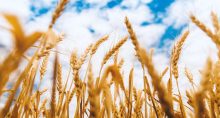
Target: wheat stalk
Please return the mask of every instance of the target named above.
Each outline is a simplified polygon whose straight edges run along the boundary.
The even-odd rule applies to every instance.
[[[52,28],[56,21],[60,16],[64,10],[65,7],[69,1],[70,0],[61,0],[59,4],[57,6],[52,16],[52,19],[49,25],[49,28]]]
[[[212,39],[212,41],[218,45],[220,44],[218,39],[215,34],[212,34],[214,33],[201,22],[193,15],[190,16],[192,22],[195,24],[204,32]]]
[[[103,66],[109,59],[117,50],[119,50],[120,47],[126,42],[128,37],[127,36],[125,37],[118,42],[113,48],[108,51],[104,57],[102,62],[101,65]]]
[[[178,61],[180,57],[180,55],[182,51],[182,47],[186,39],[189,34],[189,31],[185,31],[187,32],[184,32],[180,39],[178,40],[172,51],[171,60],[171,64],[172,72],[175,78],[177,79],[179,75],[178,72]]]

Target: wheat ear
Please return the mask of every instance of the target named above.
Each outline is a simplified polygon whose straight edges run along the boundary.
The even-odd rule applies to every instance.
[[[54,12],[52,17],[52,21],[50,23],[49,28],[52,28],[56,21],[60,16],[64,10],[64,9],[66,5],[69,1],[70,0],[61,0],[59,4],[57,6]]]

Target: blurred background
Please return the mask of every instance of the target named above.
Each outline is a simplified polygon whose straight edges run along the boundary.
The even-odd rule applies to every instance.
[[[131,22],[141,44],[148,51],[152,48],[154,48],[154,62],[159,72],[166,68],[169,64],[170,55],[173,44],[184,31],[189,30],[190,34],[185,43],[183,49],[179,62],[180,82],[180,88],[184,90],[189,84],[184,74],[184,68],[187,67],[193,73],[195,82],[199,82],[200,80],[199,70],[202,68],[207,56],[211,56],[213,60],[217,58],[215,45],[211,41],[203,32],[190,21],[189,15],[193,14],[197,17],[209,27],[213,29],[210,16],[211,11],[220,14],[220,0],[70,0],[70,2],[62,15],[55,24],[54,29],[58,34],[62,32],[66,35],[64,39],[58,46],[60,57],[64,71],[62,76],[66,77],[69,69],[69,61],[70,53],[75,50],[80,54],[84,51],[87,46],[108,33],[110,36],[109,40],[102,45],[92,60],[92,64],[96,72],[100,67],[100,63],[105,53],[119,40],[128,34],[124,22],[125,15],[127,16]],[[18,16],[26,34],[30,33],[37,30],[46,31],[51,20],[52,14],[59,0],[0,0],[0,13],[8,13]],[[134,71],[135,75],[134,83],[138,87],[142,88],[142,71],[141,66],[134,54],[135,54],[133,47],[129,39],[119,52],[120,59],[124,58],[125,62],[123,67],[124,75],[127,79],[130,68],[135,67]],[[13,47],[12,35],[4,28],[9,26],[5,19],[0,14],[0,59],[3,59]],[[83,69],[86,69],[87,65],[85,63],[80,74],[83,75],[84,73]],[[48,86],[49,81],[46,78],[43,87]],[[48,68],[52,68],[52,62],[50,62]],[[165,81],[167,81],[168,73],[165,77]],[[53,69],[48,69],[48,73]],[[47,73],[47,78],[51,75]],[[125,84],[127,85],[127,80],[125,80]]]

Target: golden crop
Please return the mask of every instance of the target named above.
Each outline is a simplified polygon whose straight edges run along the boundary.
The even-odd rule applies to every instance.
[[[13,118],[22,117],[36,118],[40,117],[55,118],[61,118],[70,117],[70,104],[73,97],[76,97],[76,101],[74,117],[79,118],[89,117],[92,118],[112,117],[121,118],[161,118],[165,117],[174,118],[185,118],[189,117],[202,118],[220,118],[220,61],[214,62],[208,57],[204,68],[201,72],[201,81],[199,86],[195,86],[191,72],[185,67],[185,74],[194,90],[187,90],[186,94],[180,93],[178,82],[179,77],[178,66],[178,62],[184,43],[190,31],[185,31],[173,47],[170,60],[170,67],[165,68],[161,74],[158,73],[152,61],[152,52],[149,52],[140,46],[138,39],[132,26],[128,18],[125,18],[125,24],[129,35],[124,37],[109,50],[103,58],[98,76],[94,78],[93,71],[93,66],[91,62],[93,56],[99,48],[100,45],[108,39],[108,35],[104,36],[87,47],[83,54],[79,56],[76,51],[72,53],[69,59],[73,78],[63,78],[62,73],[62,66],[59,60],[58,50],[56,50],[52,69],[53,73],[52,78],[47,81],[52,81],[51,90],[51,97],[43,99],[42,96],[47,89],[43,90],[38,90],[41,84],[47,70],[48,63],[52,49],[56,49],[57,44],[65,37],[62,35],[57,35],[53,30],[53,26],[62,13],[69,0],[61,0],[52,16],[52,20],[48,28],[47,32],[34,32],[33,34],[26,36],[16,16],[7,14],[3,15],[12,27],[10,30],[15,39],[13,49],[3,61],[0,65],[0,98],[3,94],[8,93],[8,97],[0,111],[0,118]],[[125,86],[121,67],[123,66],[124,60],[118,60],[118,53],[121,47],[127,40],[131,40],[139,62],[142,66],[143,78],[138,78],[145,84],[140,91],[133,84],[133,72],[135,68],[130,69],[128,86]],[[193,15],[190,16],[192,22],[208,35],[211,40],[215,43],[218,50],[220,50],[220,25],[216,13],[210,13],[215,31],[211,31],[206,25],[201,22]],[[18,68],[21,61],[28,61],[24,69],[17,78],[13,78],[14,82],[11,88],[5,87],[9,82],[10,77]],[[38,46],[31,58],[25,56],[25,52],[37,42]],[[86,72],[83,78],[79,76],[80,70],[87,59],[88,63]],[[165,84],[162,78],[166,74],[169,69],[169,81]],[[173,95],[173,84],[176,84],[178,91],[177,95]],[[106,64],[110,57],[114,57],[114,63],[109,65]],[[36,79],[40,80],[37,90],[33,88]],[[183,101],[183,96],[187,96],[187,103]],[[40,78],[36,77],[36,72],[40,72]],[[114,93],[109,89],[114,86]],[[70,83],[70,87],[67,87],[67,83]],[[118,98],[119,102],[116,102]],[[24,58],[28,60],[23,60]]]

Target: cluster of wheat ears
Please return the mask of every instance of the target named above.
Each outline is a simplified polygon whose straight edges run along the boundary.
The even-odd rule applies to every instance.
[[[38,86],[40,86],[47,70],[48,61],[51,55],[52,51],[65,36],[59,35],[53,31],[53,27],[56,21],[63,11],[69,0],[61,0],[52,16],[52,20],[48,28],[47,32],[35,32],[30,35],[25,35],[16,15],[2,14],[11,26],[9,30],[14,37],[14,48],[3,61],[0,65],[0,98],[7,92],[8,96],[0,110],[0,118],[9,117],[13,118],[20,117],[29,117],[33,118],[42,117],[56,118],[58,117],[63,118],[72,116],[79,118],[89,117],[94,118],[110,117],[123,118],[139,118],[146,117],[154,118],[171,117],[169,118],[177,117],[184,118],[188,117],[205,118],[213,118],[220,117],[220,61],[214,62],[208,57],[204,68],[201,72],[201,80],[200,85],[196,86],[193,81],[193,77],[189,70],[185,68],[185,74],[192,86],[192,90],[189,90],[184,94],[180,92],[178,82],[179,75],[178,70],[178,62],[184,42],[187,38],[189,31],[184,32],[183,34],[173,47],[170,60],[170,68],[167,67],[160,75],[156,70],[152,61],[152,51],[147,52],[144,48],[141,47],[132,26],[127,17],[125,19],[125,23],[129,36],[125,36],[108,51],[104,57],[101,66],[98,77],[94,77],[91,62],[93,55],[95,55],[100,45],[108,39],[108,35],[104,36],[97,41],[88,46],[84,53],[80,56],[74,51],[70,57],[70,65],[73,78],[68,77],[64,79],[62,75],[62,66],[60,62],[58,53],[55,53],[53,64],[53,73],[52,78],[46,81],[52,81],[51,88],[51,98],[41,99],[46,90],[34,89],[34,85],[38,71],[40,73]],[[133,74],[134,68],[130,69],[128,87],[124,86],[124,78],[122,72],[123,60],[118,61],[118,52],[120,48],[128,39],[129,37],[135,49],[137,58],[141,65],[143,73],[143,79],[137,78],[144,82],[143,89],[139,90],[133,86]],[[208,35],[211,40],[215,43],[220,55],[220,25],[216,13],[210,13],[215,31],[212,31],[201,22],[193,15],[190,16],[192,22]],[[6,87],[12,74],[18,70],[19,66],[22,61],[28,61],[25,67],[16,78],[12,78],[14,81],[10,88]],[[37,49],[31,57],[24,56],[26,52],[34,44],[38,44]],[[83,79],[79,75],[80,69],[86,60],[88,65]],[[73,97],[76,97],[75,113],[69,112],[70,104]],[[169,79],[166,86],[162,79],[169,68]],[[174,79],[178,91],[177,95],[173,93],[173,81]],[[114,57],[114,63],[110,65],[105,64],[112,57]],[[187,97],[187,102],[182,99],[184,95]],[[115,91],[110,91],[113,86]],[[70,86],[66,87],[69,82]]]

